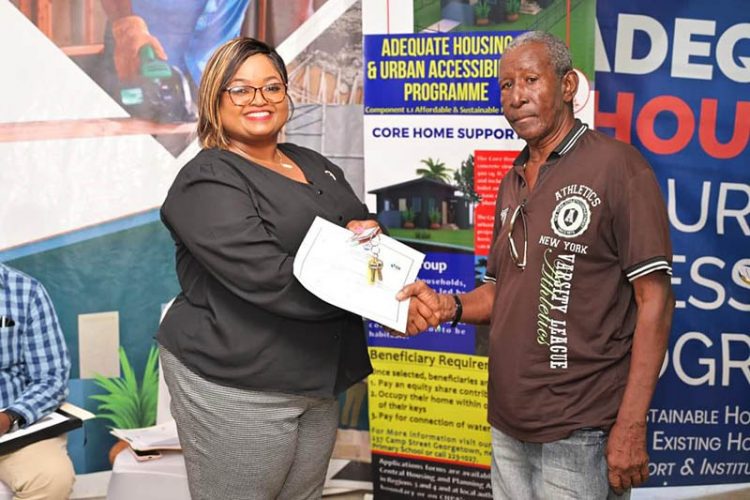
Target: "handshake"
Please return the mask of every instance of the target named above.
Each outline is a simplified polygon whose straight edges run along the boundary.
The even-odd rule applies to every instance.
[[[429,327],[438,328],[441,323],[452,321],[452,327],[462,318],[462,304],[457,295],[438,294],[423,281],[419,280],[402,288],[396,296],[399,301],[410,299],[406,332],[398,332],[391,329],[387,329],[391,335],[402,337],[414,336],[425,331]]]
[[[404,337],[417,335],[430,327],[438,328],[441,323],[448,322],[453,326],[460,321],[467,323],[482,324],[489,323],[495,295],[495,283],[487,282],[469,292],[460,295],[452,294],[439,294],[429,287],[425,282],[419,280],[402,288],[396,296],[397,301],[410,300],[406,332],[396,332],[389,329],[391,335]]]

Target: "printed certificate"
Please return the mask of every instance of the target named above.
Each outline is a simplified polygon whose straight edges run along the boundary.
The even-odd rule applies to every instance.
[[[405,284],[414,283],[425,255],[381,233],[369,243],[352,242],[352,232],[317,216],[305,237],[296,256],[293,268],[294,275],[306,289],[326,302],[401,332],[406,331],[409,300],[400,302],[394,296]],[[373,268],[374,251],[379,263]]]

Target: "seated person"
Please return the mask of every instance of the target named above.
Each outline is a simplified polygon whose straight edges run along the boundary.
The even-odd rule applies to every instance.
[[[64,339],[54,308],[44,287],[36,280],[0,262],[0,409],[0,436],[31,424],[56,410],[66,396],[69,377],[70,363]],[[0,455],[0,480],[12,489],[16,500],[34,500],[65,499],[70,497],[75,476],[72,463],[67,453],[67,437],[63,435],[30,444],[16,451]]]

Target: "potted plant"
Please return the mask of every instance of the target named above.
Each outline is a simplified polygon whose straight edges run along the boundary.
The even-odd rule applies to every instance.
[[[474,8],[476,20],[476,25],[484,26],[489,24],[489,15],[491,10],[491,6],[489,5],[488,0],[478,0],[476,4],[474,4]]]
[[[108,378],[96,373],[93,382],[107,392],[90,396],[90,398],[99,401],[97,418],[107,419],[112,422],[113,427],[123,429],[139,428],[154,425],[156,417],[158,390],[158,351],[156,346],[152,346],[149,352],[141,381],[140,386],[124,349],[120,347],[119,356],[122,372],[122,377],[116,378]],[[109,452],[110,463],[114,462],[116,455],[128,444],[123,441],[118,441]]]
[[[441,223],[442,215],[440,211],[436,210],[432,210],[429,214],[430,224],[430,229],[441,229]]]
[[[506,0],[505,7],[506,5],[506,20],[510,22],[514,22],[514,21],[518,20],[521,4],[521,0]]]
[[[414,218],[415,220],[415,215],[414,211],[409,208],[407,208],[400,212],[403,222],[402,227],[404,228],[411,229],[415,227]]]

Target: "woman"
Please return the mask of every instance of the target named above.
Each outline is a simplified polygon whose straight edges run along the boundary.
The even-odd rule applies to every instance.
[[[183,449],[192,499],[303,499],[320,497],[339,419],[336,395],[371,372],[361,319],[322,301],[305,290],[292,275],[293,257],[315,215],[358,232],[375,225],[347,182],[341,169],[314,151],[291,144],[279,144],[276,137],[291,115],[285,64],[273,48],[252,38],[239,38],[222,45],[208,61],[200,86],[198,133],[203,149],[178,173],[160,213],[176,244],[176,270],[182,290],[164,319],[157,335],[161,358]]]

